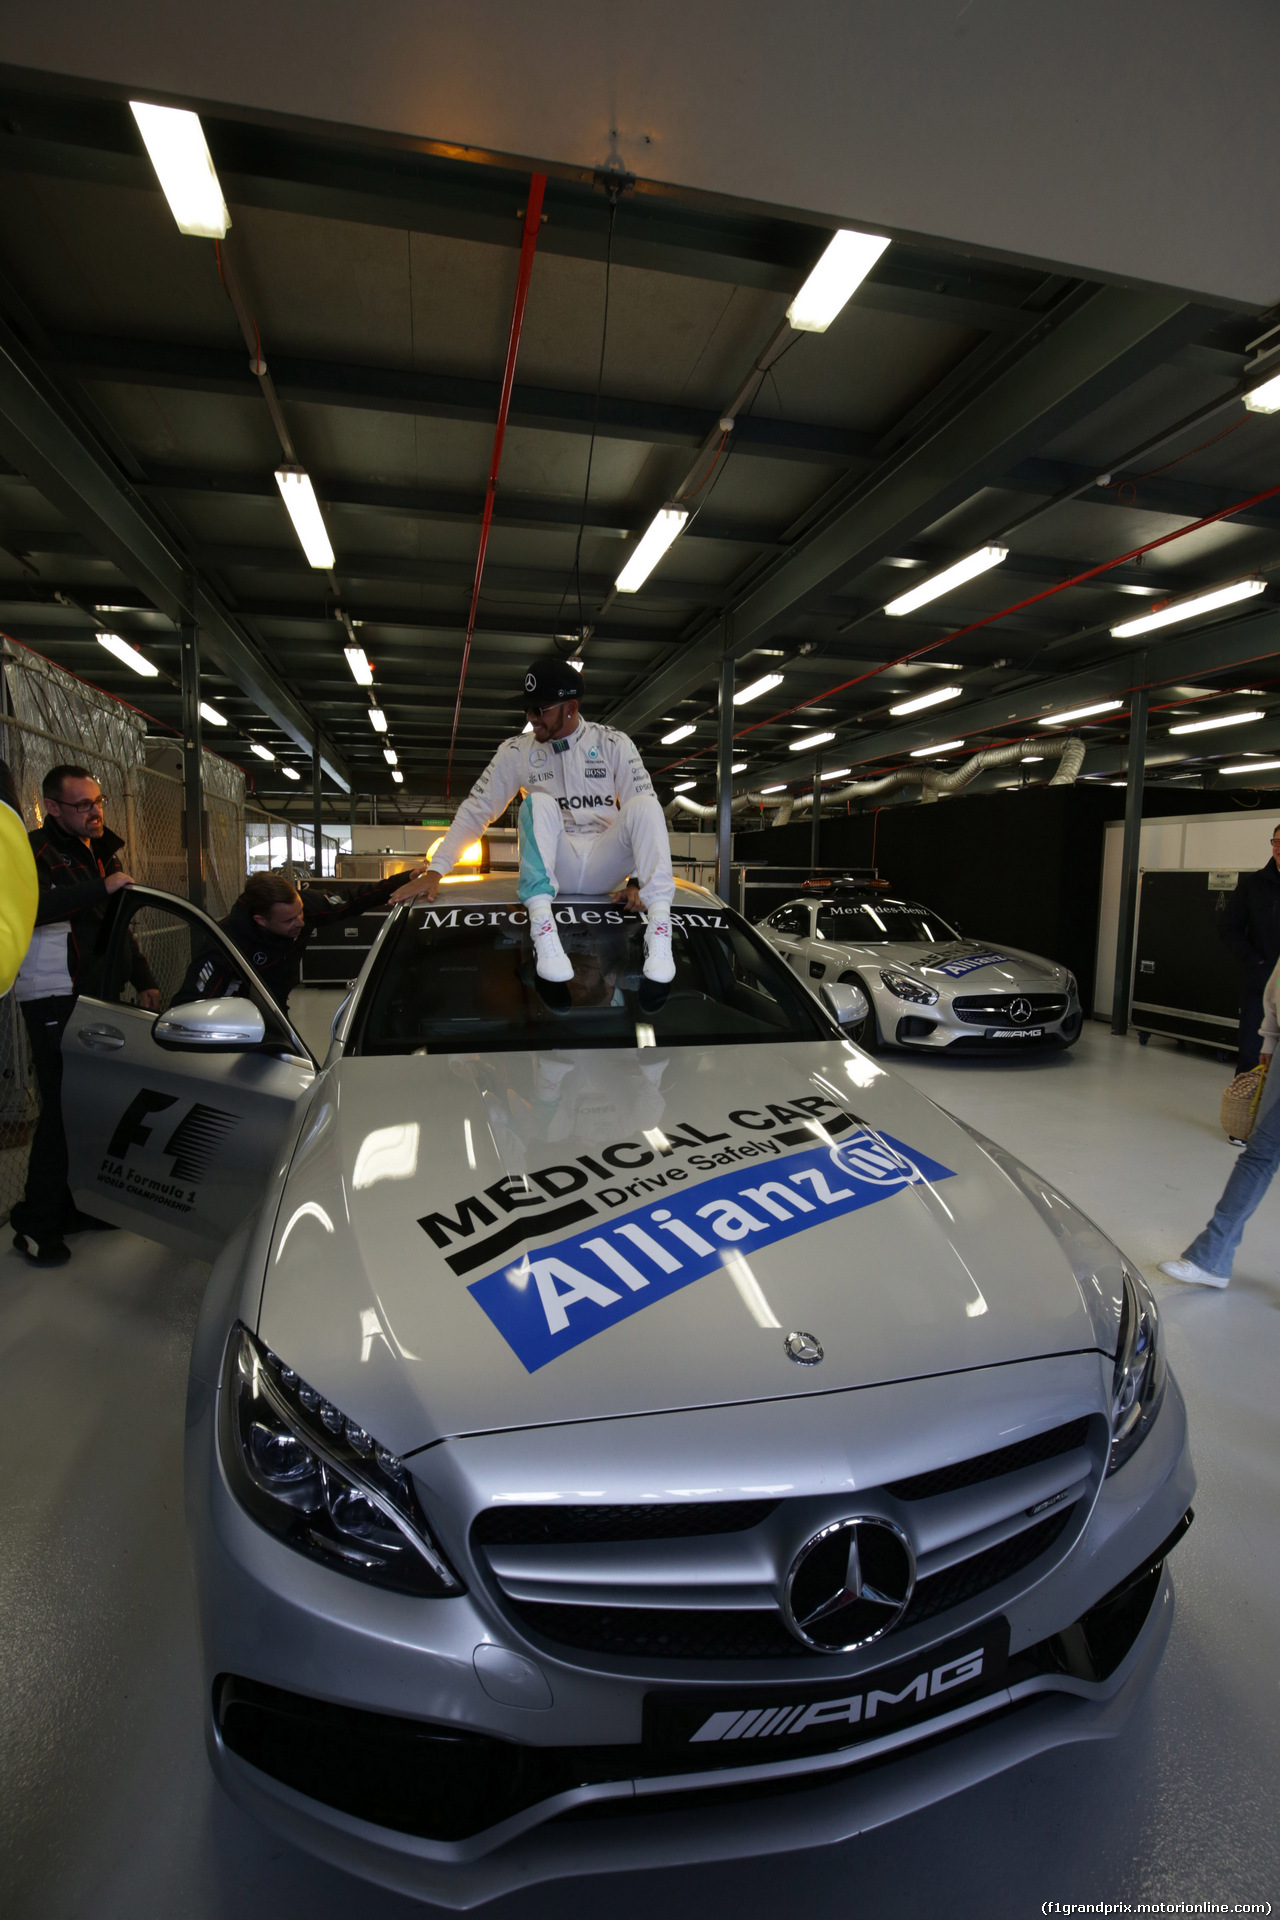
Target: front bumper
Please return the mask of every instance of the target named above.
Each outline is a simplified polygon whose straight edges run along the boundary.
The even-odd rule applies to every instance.
[[[993,1016],[992,1023],[981,1025],[960,1018],[944,998],[931,1007],[906,1003],[882,988],[875,993],[875,1007],[881,1035],[890,1045],[915,1052],[955,1052],[967,1054],[1016,1054],[1070,1046],[1079,1037],[1084,1017],[1078,1000],[1072,995],[1065,1012],[1057,1019],[1041,1022],[1031,1019],[1020,1028],[1010,1019],[1002,1030]]]
[[[1127,1466],[1102,1484],[1082,1534],[1052,1573],[994,1609],[1010,1621],[1012,1658],[1006,1686],[955,1711],[840,1752],[695,1772],[662,1770],[642,1748],[640,1706],[656,1676],[639,1662],[598,1662],[523,1641],[479,1582],[462,1598],[425,1604],[333,1573],[283,1546],[239,1509],[226,1484],[214,1441],[215,1393],[193,1380],[188,1439],[188,1501],[196,1557],[205,1659],[206,1734],[213,1768],[231,1796],[286,1837],[348,1871],[445,1907],[468,1908],[532,1882],[625,1867],[745,1857],[832,1842],[921,1807],[1055,1745],[1116,1734],[1160,1656],[1172,1616],[1172,1586],[1158,1559],[1187,1509],[1194,1488],[1182,1401],[1172,1378],[1152,1434]],[[1117,1663],[1104,1673],[1079,1656],[1082,1617],[1142,1568],[1148,1585]],[[550,1684],[546,1702],[504,1706],[482,1686],[473,1654],[494,1644],[517,1650]],[[452,1740],[455,1818],[414,1820],[413,1804],[437,1806],[441,1738]],[[919,1643],[941,1643],[957,1630],[945,1617]],[[678,1684],[706,1684],[706,1674],[684,1672]],[[742,1667],[718,1677],[741,1686]],[[522,1435],[522,1445],[536,1453],[538,1435]]]

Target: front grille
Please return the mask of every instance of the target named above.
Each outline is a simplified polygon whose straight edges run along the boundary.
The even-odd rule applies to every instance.
[[[508,1608],[544,1639],[594,1653],[662,1660],[751,1660],[810,1656],[810,1651],[792,1636],[777,1612],[760,1609],[649,1609],[508,1601]]]
[[[516,1506],[485,1510],[474,1523],[473,1539],[482,1546],[510,1546],[637,1541],[721,1535],[746,1530],[768,1518],[780,1503],[776,1500],[759,1500],[642,1505]]]
[[[930,1498],[955,1491],[1059,1456],[1086,1444],[1089,1422],[1086,1416],[1003,1448],[889,1484],[886,1489],[897,1498],[909,1501]]]
[[[1023,1571],[1050,1549],[1061,1536],[1075,1512],[1075,1503],[1056,1511],[1041,1522],[918,1583],[905,1614],[892,1631],[897,1633],[971,1600]]]
[[[1004,1025],[1017,1024],[1029,1026],[1056,1021],[1065,1014],[1068,1004],[1067,996],[1062,994],[1030,993],[997,995],[983,994],[956,995],[952,1000],[951,1006],[957,1018],[967,1023],[978,1025],[997,1024]],[[1023,1022],[1014,1022],[1010,1009],[1015,1000],[1029,1002],[1032,1012]]]

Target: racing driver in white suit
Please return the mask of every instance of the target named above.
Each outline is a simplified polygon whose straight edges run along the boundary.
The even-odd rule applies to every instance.
[[[524,796],[518,815],[520,855],[518,893],[528,912],[539,977],[565,983],[574,976],[558,934],[551,905],[558,894],[614,894],[634,873],[646,919],[644,977],[658,984],[672,981],[671,912],[674,889],[667,824],[635,745],[626,735],[580,717],[581,678],[568,663],[555,659],[536,663],[524,677],[524,705],[531,730],[505,740],[459,810],[413,893],[430,901],[459,856],[521,792]]]

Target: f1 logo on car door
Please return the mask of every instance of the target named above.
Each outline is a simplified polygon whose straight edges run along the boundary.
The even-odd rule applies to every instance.
[[[96,1182],[126,1197],[146,1200],[180,1214],[190,1213],[196,1201],[196,1191],[226,1138],[240,1123],[240,1116],[198,1101],[191,1103],[160,1149],[150,1145],[155,1128],[150,1119],[180,1104],[177,1096],[144,1087],[131,1100],[117,1123],[96,1176]],[[169,1167],[159,1172],[152,1171],[158,1155],[168,1158]]]

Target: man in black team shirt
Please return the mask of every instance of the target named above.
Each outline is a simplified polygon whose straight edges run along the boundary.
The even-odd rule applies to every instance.
[[[335,906],[325,894],[309,889],[302,894],[281,875],[254,875],[220,926],[246,961],[282,1010],[299,981],[303,954],[315,929],[396,901],[416,874],[400,873],[359,891]],[[176,999],[178,1003],[237,994],[243,990],[243,979],[223,949],[210,946],[196,956]]]

